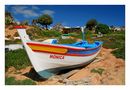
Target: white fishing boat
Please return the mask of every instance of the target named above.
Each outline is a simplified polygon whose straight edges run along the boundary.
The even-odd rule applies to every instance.
[[[54,75],[54,73],[60,70],[61,70],[74,67],[78,67],[86,64],[92,61],[97,55],[100,51],[102,46],[102,42],[98,41],[95,41],[95,42],[91,44],[86,41],[83,39],[82,41],[74,43],[75,44],[57,44],[58,41],[55,39],[48,39],[42,42],[31,41],[26,33],[25,27],[21,26],[16,26],[15,28],[17,29],[23,44],[30,60],[34,68],[39,75],[45,78],[48,78]]]

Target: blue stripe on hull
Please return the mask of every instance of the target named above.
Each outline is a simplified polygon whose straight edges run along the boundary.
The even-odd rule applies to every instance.
[[[90,54],[95,53],[100,50],[101,47],[91,50],[80,50],[82,51],[70,50],[66,53],[68,54]]]

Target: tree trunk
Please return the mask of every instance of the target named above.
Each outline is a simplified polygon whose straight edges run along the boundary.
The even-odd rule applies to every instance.
[[[48,26],[46,25],[45,24],[46,30],[48,30]]]

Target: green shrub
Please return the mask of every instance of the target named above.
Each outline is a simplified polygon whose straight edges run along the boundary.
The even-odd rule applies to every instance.
[[[77,35],[73,36],[73,37],[77,38],[82,39],[82,32],[78,33]]]
[[[74,39],[62,39],[60,38],[58,43],[61,44],[71,44],[76,42],[76,40]]]
[[[112,51],[112,55],[113,53],[117,58],[121,58],[125,59],[125,47],[121,48],[120,48],[116,50]]]
[[[78,35],[77,33],[73,32],[74,33],[69,33],[70,36],[75,37]]]
[[[33,85],[37,84],[33,81],[29,79],[23,80],[15,80],[15,78],[13,77],[6,77],[5,80],[5,85]]]
[[[21,44],[22,43],[21,40],[17,39],[13,40],[5,40],[5,45],[14,44]]]
[[[27,34],[29,35],[31,39],[44,38],[49,37],[49,38],[53,37],[57,37],[61,36],[61,33],[55,30],[45,30],[38,27],[34,27],[33,29],[27,30]]]
[[[114,54],[116,57],[125,59],[125,32],[123,31],[120,32],[115,32],[107,34],[100,38],[96,38],[96,40],[104,41],[103,42],[103,47],[107,48],[116,49],[116,50],[111,53]]]
[[[102,34],[106,34],[110,32],[109,26],[105,24],[98,24],[95,30],[97,32],[95,33],[101,32]]]
[[[99,75],[103,75],[102,74],[104,70],[105,69],[99,68],[95,68],[90,71],[93,73],[98,73]]]
[[[86,33],[86,39],[89,39],[87,38],[91,39],[92,37],[93,36],[91,31],[87,30]]]
[[[24,49],[17,49],[19,50],[10,51],[6,52],[5,55],[5,67],[8,68],[11,66],[15,67],[17,69],[25,68],[26,67],[30,65],[31,65],[28,57]]]
[[[43,32],[42,30],[42,35],[46,37],[57,37],[61,36],[61,33],[57,31],[53,30],[44,30]]]
[[[5,19],[5,24],[8,25],[12,24],[13,22],[13,21],[12,17],[8,16],[6,16]]]
[[[28,36],[29,34],[30,39],[42,38],[43,36],[42,35],[42,31],[39,27],[35,27],[31,29],[28,29],[27,32]]]

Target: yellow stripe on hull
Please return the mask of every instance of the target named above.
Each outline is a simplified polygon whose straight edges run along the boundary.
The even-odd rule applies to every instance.
[[[58,53],[64,54],[67,53],[68,50],[64,48],[53,47],[45,46],[39,46],[33,45],[29,45],[29,47],[33,50],[41,51],[42,53],[42,51],[45,52]]]

